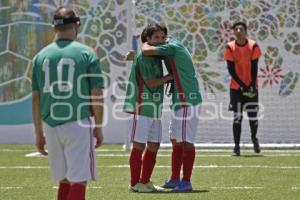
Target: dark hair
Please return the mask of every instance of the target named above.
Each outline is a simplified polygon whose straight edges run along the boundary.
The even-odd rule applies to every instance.
[[[162,30],[165,34],[167,37],[168,33],[168,30],[166,26],[162,24],[160,26]]]
[[[61,6],[56,9],[53,19],[53,24],[55,28],[62,29],[66,29],[69,27],[66,25],[80,23],[80,19],[76,14],[74,10],[68,6]]]
[[[237,22],[233,24],[232,29],[235,29],[237,25],[238,26],[244,26],[242,27],[246,30],[244,31],[247,31],[247,27],[246,23],[242,22]]]
[[[144,28],[141,34],[141,42],[143,43],[147,42],[147,33],[145,32],[147,32],[146,28]]]
[[[148,37],[152,37],[155,32],[159,31],[163,31],[165,33],[164,27],[163,29],[159,24],[153,23],[152,24],[148,24],[146,28],[145,29],[145,35],[146,39]]]

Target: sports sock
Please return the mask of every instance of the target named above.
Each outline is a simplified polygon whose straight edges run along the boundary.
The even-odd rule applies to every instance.
[[[186,145],[183,149],[183,180],[188,181],[190,181],[192,172],[195,159],[195,147],[193,146],[186,147]]]
[[[82,184],[74,183],[76,184],[72,184],[69,192],[68,199],[66,200],[85,200],[85,194],[86,186]]]
[[[142,158],[142,153],[144,152],[136,148],[133,148],[131,152],[129,160],[131,176],[131,186],[132,186],[136,185],[139,181],[141,172]]]
[[[257,135],[258,123],[257,116],[257,112],[248,112],[249,122],[251,133],[251,137],[252,141],[253,141],[257,140],[256,135]]]
[[[183,149],[183,145],[173,145],[172,150],[172,172],[171,179],[180,179],[180,173],[182,162]]]
[[[149,182],[156,162],[156,158],[157,152],[152,152],[148,150],[146,150],[143,157],[142,164],[142,170],[140,182],[144,184]]]
[[[234,138],[235,146],[239,146],[240,142],[241,133],[242,119],[242,113],[240,113],[236,112],[235,114],[234,112],[233,130],[233,134]]]
[[[67,200],[69,192],[71,186],[70,183],[66,183],[60,182],[59,185],[57,196],[57,200]]]

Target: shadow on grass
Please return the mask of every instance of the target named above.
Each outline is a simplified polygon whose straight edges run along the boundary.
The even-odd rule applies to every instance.
[[[264,157],[264,155],[258,154],[255,154],[251,155],[240,155],[240,157],[252,158],[263,157]]]
[[[205,193],[210,191],[208,190],[194,190],[190,192],[173,192],[170,190],[159,190],[161,191],[157,191],[148,193],[141,193],[144,194],[177,194],[182,193],[186,194],[201,193]],[[140,192],[139,194],[141,194]]]

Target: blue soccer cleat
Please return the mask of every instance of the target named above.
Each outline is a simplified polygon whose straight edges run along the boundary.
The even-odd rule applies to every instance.
[[[172,189],[176,187],[180,182],[180,179],[172,179],[170,178],[166,180],[165,183],[160,186],[162,188],[168,189]]]
[[[192,185],[190,181],[187,181],[183,180],[171,191],[174,192],[190,192],[194,189],[192,189]]]

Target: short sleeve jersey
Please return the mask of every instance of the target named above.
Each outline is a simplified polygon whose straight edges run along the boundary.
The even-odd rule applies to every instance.
[[[157,78],[161,78],[163,75],[163,70],[162,66],[161,59],[155,57],[151,57],[145,56],[141,53],[138,53],[133,62],[129,79],[127,87],[126,96],[123,108],[125,112],[132,113],[149,117],[154,118],[161,118],[164,89],[163,85],[156,88],[148,88],[145,83],[145,80],[148,80]]]
[[[191,56],[187,48],[182,45],[181,42],[174,38],[172,38],[165,44],[154,47],[160,56],[165,56],[165,61],[166,65],[169,65],[172,71],[174,77],[174,81],[175,87],[172,96],[172,102],[171,109],[177,110],[185,106],[196,105],[202,102],[202,99],[200,91],[199,86]]]
[[[252,40],[248,39],[246,44],[242,46],[238,45],[235,40],[228,43],[225,49],[224,54],[224,60],[234,62],[235,67],[235,71],[240,80],[246,85],[250,85],[252,81],[251,70],[251,61],[254,60],[258,59],[261,55],[261,50],[257,44]],[[233,89],[239,89],[240,87],[238,83],[235,80],[231,79],[230,88]]]
[[[90,94],[92,89],[105,87],[104,86],[103,78],[101,76],[101,72],[99,60],[92,49],[76,41],[61,39],[50,44],[40,51],[33,59],[32,88],[33,91],[38,91],[40,96],[40,109],[42,120],[51,126],[56,126],[67,122],[76,121],[91,116],[90,107]]]

